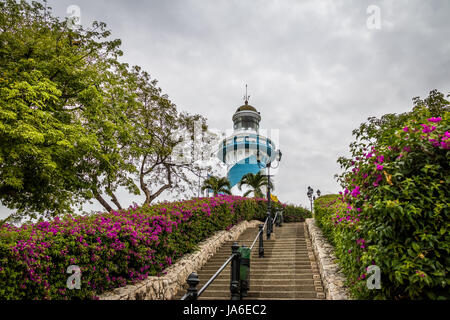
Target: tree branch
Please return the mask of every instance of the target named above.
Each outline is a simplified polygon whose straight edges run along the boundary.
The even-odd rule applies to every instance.
[[[112,208],[100,194],[96,189],[94,192],[95,199],[96,198],[103,207],[109,212],[111,212],[113,210]]]

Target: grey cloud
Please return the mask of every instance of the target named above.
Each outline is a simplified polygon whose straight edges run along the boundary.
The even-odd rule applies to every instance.
[[[348,145],[352,140],[351,132],[370,116],[380,116],[386,113],[398,113],[410,110],[413,96],[425,96],[434,88],[446,93],[450,91],[450,45],[447,40],[450,30],[450,2],[445,0],[427,1],[328,0],[324,1],[249,1],[174,0],[170,1],[92,1],[81,0],[76,3],[81,8],[83,25],[93,20],[105,21],[112,30],[113,36],[123,40],[124,61],[140,65],[159,81],[160,85],[180,109],[206,116],[211,127],[221,129],[232,128],[231,115],[242,102],[246,82],[249,86],[250,101],[262,114],[262,127],[280,129],[280,145],[283,150],[283,159],[276,178],[276,192],[281,200],[309,206],[305,188],[310,185],[323,191],[338,192],[339,186],[332,176],[340,170],[336,161],[338,156],[348,154]],[[370,30],[366,28],[367,7],[372,4],[381,7],[381,30]],[[49,0],[58,15],[63,16],[68,5],[74,4],[72,0]],[[133,200],[123,195],[124,202]]]

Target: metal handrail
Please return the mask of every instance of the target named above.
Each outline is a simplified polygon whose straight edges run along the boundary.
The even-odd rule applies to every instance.
[[[252,250],[261,232],[263,232],[265,228],[269,217],[267,217],[264,224],[263,228],[258,232],[251,246],[250,245],[250,250]],[[278,215],[278,210],[274,218],[270,218],[272,219],[272,222],[275,222]]]
[[[198,292],[198,295],[199,297],[216,278],[225,268],[232,260],[235,255],[236,254],[231,254],[229,258],[227,260],[218,270],[207,282]]]
[[[264,224],[263,228],[258,232],[251,246],[250,245],[250,250],[252,250],[258,238],[263,231],[266,226],[268,219],[268,217],[267,217]]]
[[[235,254],[234,253],[230,255],[230,256],[226,261],[211,278],[205,283],[199,291],[198,289],[197,298],[207,289],[207,288],[217,277],[225,268],[232,260],[234,258]],[[185,300],[189,295],[187,292],[180,300]]]
[[[198,276],[195,272],[191,273],[187,280],[189,285],[188,292],[179,300],[183,300],[190,299],[188,300],[197,299],[201,295],[226,267],[232,261],[231,271],[232,273],[231,277],[230,290],[232,294],[230,299],[235,300],[241,299],[245,297],[249,286],[245,284],[242,292],[240,286],[243,285],[238,283],[243,279],[239,280],[240,258],[241,254],[238,250],[239,246],[237,242],[234,242],[231,255],[229,257],[209,280],[204,284],[200,290],[195,289],[199,281]],[[263,240],[262,236],[264,229],[268,226],[269,216],[268,216],[263,225],[259,225],[260,229],[250,247],[250,251],[252,250],[258,238],[260,239],[259,257],[263,259],[264,255]],[[273,226],[279,214],[278,210],[274,218],[270,218]]]

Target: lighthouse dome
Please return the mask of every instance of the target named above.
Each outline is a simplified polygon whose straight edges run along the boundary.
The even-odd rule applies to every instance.
[[[247,130],[258,131],[259,127],[259,123],[261,119],[260,113],[253,106],[249,105],[247,99],[244,104],[237,109],[232,118],[234,125],[234,130]]]
[[[240,106],[236,111],[236,112],[245,111],[252,111],[257,112],[257,111],[253,106],[247,104]]]

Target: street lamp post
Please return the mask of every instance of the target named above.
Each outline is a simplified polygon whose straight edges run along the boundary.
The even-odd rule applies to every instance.
[[[267,231],[267,239],[269,240],[272,232],[272,228],[271,211],[271,207],[270,188],[270,172],[271,162],[270,162],[267,164],[268,172],[267,178],[268,176],[267,195],[268,202],[267,207],[267,218],[268,216],[267,223],[268,223],[266,233]]]
[[[313,192],[313,190],[309,185],[308,188],[307,195],[310,201],[311,211],[311,215],[313,211],[312,205],[313,197],[314,190]]]
[[[266,166],[268,170],[268,174],[267,175],[268,179],[267,192],[268,205],[267,206],[267,233],[267,239],[270,239],[270,236],[273,231],[273,225],[271,215],[271,196],[270,198],[271,193],[270,190],[271,186],[270,175],[271,161],[269,161]],[[278,150],[277,153],[277,159],[278,163],[277,168],[281,160],[282,154],[280,150]]]

